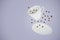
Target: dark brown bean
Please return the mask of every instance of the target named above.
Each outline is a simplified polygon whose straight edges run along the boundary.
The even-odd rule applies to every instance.
[[[39,21],[40,20],[36,21],[39,22]]]
[[[44,27],[43,25],[42,28]]]
[[[28,9],[30,8],[29,6]]]
[[[43,17],[42,18],[43,20]]]
[[[47,13],[47,10],[46,11]]]
[[[44,19],[45,21],[47,20],[45,19]]]
[[[38,29],[38,26],[37,27]]]
[[[31,24],[33,23],[32,21]]]
[[[50,19],[49,17],[48,19]]]
[[[40,23],[39,26],[41,26]]]
[[[33,20],[32,18],[31,20]]]
[[[45,22],[46,21],[42,22],[45,23]]]
[[[49,13],[51,12],[46,10],[47,13]]]
[[[49,19],[48,21],[50,21]]]
[[[51,17],[52,19],[52,14]]]
[[[43,16],[46,17],[46,15]]]

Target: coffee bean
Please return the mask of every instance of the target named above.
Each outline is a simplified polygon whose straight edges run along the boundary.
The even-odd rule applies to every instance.
[[[31,24],[33,23],[32,21]]]
[[[42,28],[44,27],[43,25]]]
[[[38,26],[37,27],[38,29]]]
[[[40,23],[39,26],[41,26]]]

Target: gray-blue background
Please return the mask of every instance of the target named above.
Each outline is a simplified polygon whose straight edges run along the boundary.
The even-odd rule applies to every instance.
[[[60,40],[60,20],[59,22],[60,18],[60,0],[0,0],[0,40]],[[28,7],[29,6],[33,6],[34,5],[40,5],[45,7],[51,11],[51,14],[53,14],[53,18],[51,22],[50,23],[46,23],[48,24],[52,27],[53,31],[54,32],[50,35],[46,35],[46,36],[39,35],[35,33],[31,30],[31,26],[32,26],[30,23],[30,19],[28,18],[30,18],[27,13]]]

